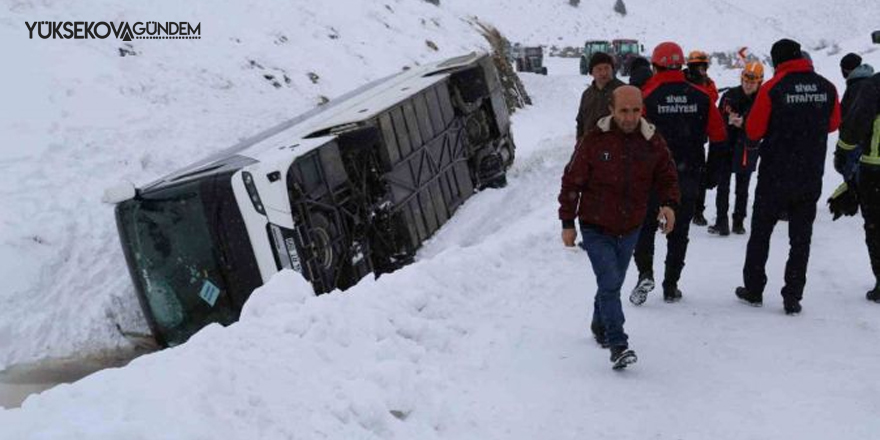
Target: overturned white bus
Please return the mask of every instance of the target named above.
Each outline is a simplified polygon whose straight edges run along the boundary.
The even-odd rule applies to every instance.
[[[301,273],[319,294],[352,286],[365,275],[388,273],[410,262],[419,246],[445,223],[455,211],[476,189],[504,186],[515,148],[510,133],[509,118],[497,72],[489,55],[473,53],[409,70],[378,80],[139,189],[125,200],[116,200],[116,220],[127,264],[142,308],[158,344],[178,345],[208,323],[228,324],[236,321],[249,294],[284,267]]]

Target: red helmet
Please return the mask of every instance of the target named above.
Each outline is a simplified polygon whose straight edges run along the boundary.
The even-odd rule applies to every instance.
[[[685,62],[684,54],[680,46],[673,42],[663,42],[656,46],[653,52],[651,60],[652,64],[667,69],[680,69]]]

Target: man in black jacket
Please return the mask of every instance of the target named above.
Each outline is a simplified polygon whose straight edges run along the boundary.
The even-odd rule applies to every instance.
[[[875,287],[866,294],[868,300],[880,302],[880,74],[876,74],[864,80],[853,100],[842,123],[834,159],[835,168],[843,174],[847,157],[858,145],[862,146],[859,168],[856,179],[860,209],[865,223],[866,242],[875,279]]]
[[[815,73],[811,62],[803,58],[799,43],[788,39],[775,42],[770,53],[776,73],[759,91],[746,123],[746,134],[751,141],[763,140],[760,149],[760,165],[751,228],[743,271],[744,287],[738,287],[735,292],[737,297],[755,306],[761,306],[767,279],[765,267],[769,252],[770,239],[781,210],[788,213],[790,250],[785,272],[785,285],[782,290],[785,314],[800,314],[814,220],[821,191],[827,148],[827,134],[838,129],[840,118],[840,107],[835,87],[827,79]]]
[[[854,54],[850,53],[841,60],[841,72],[845,75],[846,83],[846,88],[841,101],[841,121],[845,120],[861,88],[865,84],[865,80],[869,78],[874,74],[874,70],[872,66],[868,64],[856,64],[861,62],[861,58]],[[859,169],[858,163],[862,152],[861,145],[856,145],[856,147],[850,150],[839,149],[835,151],[836,168],[842,163],[842,169],[837,169],[843,176],[845,181],[855,184],[856,174]]]

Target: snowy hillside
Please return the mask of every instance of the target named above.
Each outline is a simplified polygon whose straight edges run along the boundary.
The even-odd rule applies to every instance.
[[[0,367],[41,357],[62,356],[125,344],[114,326],[118,323],[127,330],[145,331],[119,246],[111,206],[99,203],[104,188],[123,180],[142,185],[316,105],[324,98],[335,97],[369,81],[401,70],[404,66],[472,51],[485,46],[485,40],[459,17],[422,1],[349,1],[326,2],[165,2],[142,4],[104,1],[75,6],[64,2],[15,2],[2,6],[0,33],[7,68],[3,75],[3,102],[0,123],[5,145],[0,150],[0,210],[0,279],[5,280],[0,292]],[[117,40],[29,40],[25,20],[68,20],[75,16],[112,20],[182,20],[201,23],[202,39],[193,41],[134,41],[130,45]]]
[[[765,308],[755,310],[735,303],[731,290],[740,283],[745,237],[717,238],[693,227],[682,304],[666,306],[655,293],[641,309],[625,305],[631,342],[642,360],[623,375],[611,372],[606,353],[590,341],[587,325],[595,284],[585,255],[561,248],[555,198],[561,171],[572,150],[577,100],[589,78],[577,75],[576,60],[549,59],[550,77],[522,75],[535,105],[513,116],[517,156],[507,189],[485,191],[471,198],[420,254],[417,263],[377,281],[366,280],[348,292],[312,297],[296,274],[282,273],[248,302],[241,322],[226,328],[211,325],[182,346],[139,358],[126,368],[107,370],[28,398],[20,409],[0,410],[0,439],[382,438],[567,439],[764,439],[876,439],[880,432],[880,395],[876,380],[879,307],[864,301],[870,274],[860,218],[832,221],[823,206],[816,224],[803,315],[785,318],[778,295],[787,248],[786,225],[778,225],[771,252]],[[61,1],[16,1],[0,5],[0,39],[5,61],[0,110],[0,244],[0,368],[36,359],[86,354],[127,345],[114,326],[145,331],[118,243],[111,207],[99,202],[104,187],[124,179],[140,185],[363,83],[413,65],[486,46],[467,19],[474,15],[496,25],[514,40],[578,45],[586,37],[637,36],[649,45],[668,38],[712,51],[747,45],[764,54],[778,37],[795,36],[812,48],[823,39],[866,55],[866,61],[880,67],[880,53],[867,43],[871,24],[880,27],[880,11],[872,2],[857,0],[836,5],[812,1],[793,2],[626,1],[630,13],[623,19],[611,12],[613,1],[583,1],[577,10],[564,2],[441,0],[440,8],[419,0],[338,0],[327,2],[179,2],[123,3],[106,0],[75,6]],[[24,21],[75,19],[201,21],[203,39],[195,41],[28,40]],[[834,48],[814,51],[817,70],[842,87]],[[735,84],[735,71],[709,70],[720,86]],[[826,194],[839,182],[830,171],[825,177]],[[663,246],[658,246],[656,268],[664,258]]]
[[[874,0],[851,0],[836,3],[792,0],[765,1],[761,0],[716,1],[694,0],[623,0],[627,10],[626,17],[613,11],[616,0],[582,0],[579,7],[572,7],[567,0],[514,1],[508,0],[491,1],[443,0],[443,4],[463,14],[473,15],[496,24],[513,40],[533,44],[581,46],[586,39],[638,38],[645,41],[650,48],[662,41],[673,39],[689,50],[731,51],[747,45],[757,53],[769,53],[770,44],[782,37],[796,38],[808,49],[850,38],[856,35],[867,36],[878,26],[878,7]]]

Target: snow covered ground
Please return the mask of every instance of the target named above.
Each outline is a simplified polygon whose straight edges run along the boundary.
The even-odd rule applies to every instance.
[[[522,75],[535,105],[513,116],[517,155],[508,188],[476,194],[420,253],[418,263],[378,280],[366,280],[346,293],[312,297],[299,277],[285,272],[254,294],[240,322],[227,328],[211,325],[183,346],[139,358],[124,368],[108,369],[26,399],[21,409],[0,410],[0,439],[307,438],[549,438],[680,439],[805,438],[876,439],[880,433],[880,391],[876,377],[880,308],[863,300],[871,277],[859,218],[833,221],[823,207],[817,220],[803,315],[786,318],[778,295],[787,248],[786,224],[778,226],[771,251],[765,308],[755,309],[737,304],[731,291],[740,283],[745,237],[710,237],[703,228],[693,228],[681,304],[667,305],[655,294],[639,309],[626,304],[627,329],[641,362],[621,375],[610,370],[606,353],[589,338],[588,321],[595,284],[585,255],[561,248],[555,201],[561,170],[571,152],[578,97],[589,78],[577,75],[577,60],[549,58],[550,76]],[[814,43],[826,38],[880,66],[880,54],[869,45],[866,27],[880,18],[871,2],[855,1],[836,6],[833,18],[818,2],[738,2],[744,14],[730,14],[725,2],[627,2],[631,14],[624,20],[606,15],[614,1],[583,2],[579,11],[595,7],[596,15],[574,14],[564,0],[541,8],[522,0],[500,8],[496,3],[442,0],[441,8],[410,0],[242,5],[234,2],[125,4],[107,0],[83,6],[49,1],[4,3],[0,20],[0,44],[15,68],[4,71],[0,129],[6,142],[0,149],[0,306],[0,366],[125,346],[114,325],[137,328],[140,319],[116,238],[111,207],[98,203],[103,187],[122,179],[143,183],[350,88],[408,65],[470,50],[485,44],[463,18],[472,13],[497,24],[514,40],[541,42],[566,35],[568,19],[585,26],[572,39],[631,30],[649,43],[675,38],[690,48],[728,50],[745,44],[768,53],[771,40],[787,34]],[[137,55],[121,57],[117,41],[26,40],[25,20],[66,20],[75,15],[117,19],[202,20],[205,38],[196,45],[146,41],[134,46]],[[842,87],[835,49],[812,50],[819,71]],[[720,86],[736,84],[736,71],[709,70]],[[263,75],[292,79],[277,89]],[[829,194],[839,180],[829,171],[824,190]],[[773,13],[780,26],[763,26]],[[658,242],[657,270],[665,254]]]
[[[595,284],[585,254],[562,249],[555,214],[559,176],[573,145],[573,111],[586,77],[523,75],[537,104],[514,117],[519,156],[507,188],[476,194],[422,251],[418,263],[375,281],[365,281],[344,294],[307,295],[308,286],[295,274],[285,271],[255,293],[238,324],[206,328],[185,345],[136,359],[126,368],[101,371],[71,385],[62,385],[26,400],[21,409],[0,412],[0,438],[179,439],[206,438],[458,438],[501,439],[568,438],[661,439],[824,438],[875,439],[880,431],[880,396],[876,376],[879,307],[863,301],[869,271],[858,220],[832,221],[823,209],[817,222],[803,315],[785,317],[778,296],[787,241],[783,224],[774,238],[766,305],[759,310],[736,303],[731,290],[739,283],[745,237],[716,238],[695,227],[682,287],[685,297],[680,304],[667,305],[655,293],[642,308],[625,305],[632,345],[640,355],[640,363],[624,373],[612,372],[607,356],[589,337],[588,317]],[[550,61],[551,72],[575,68],[573,59]]]

